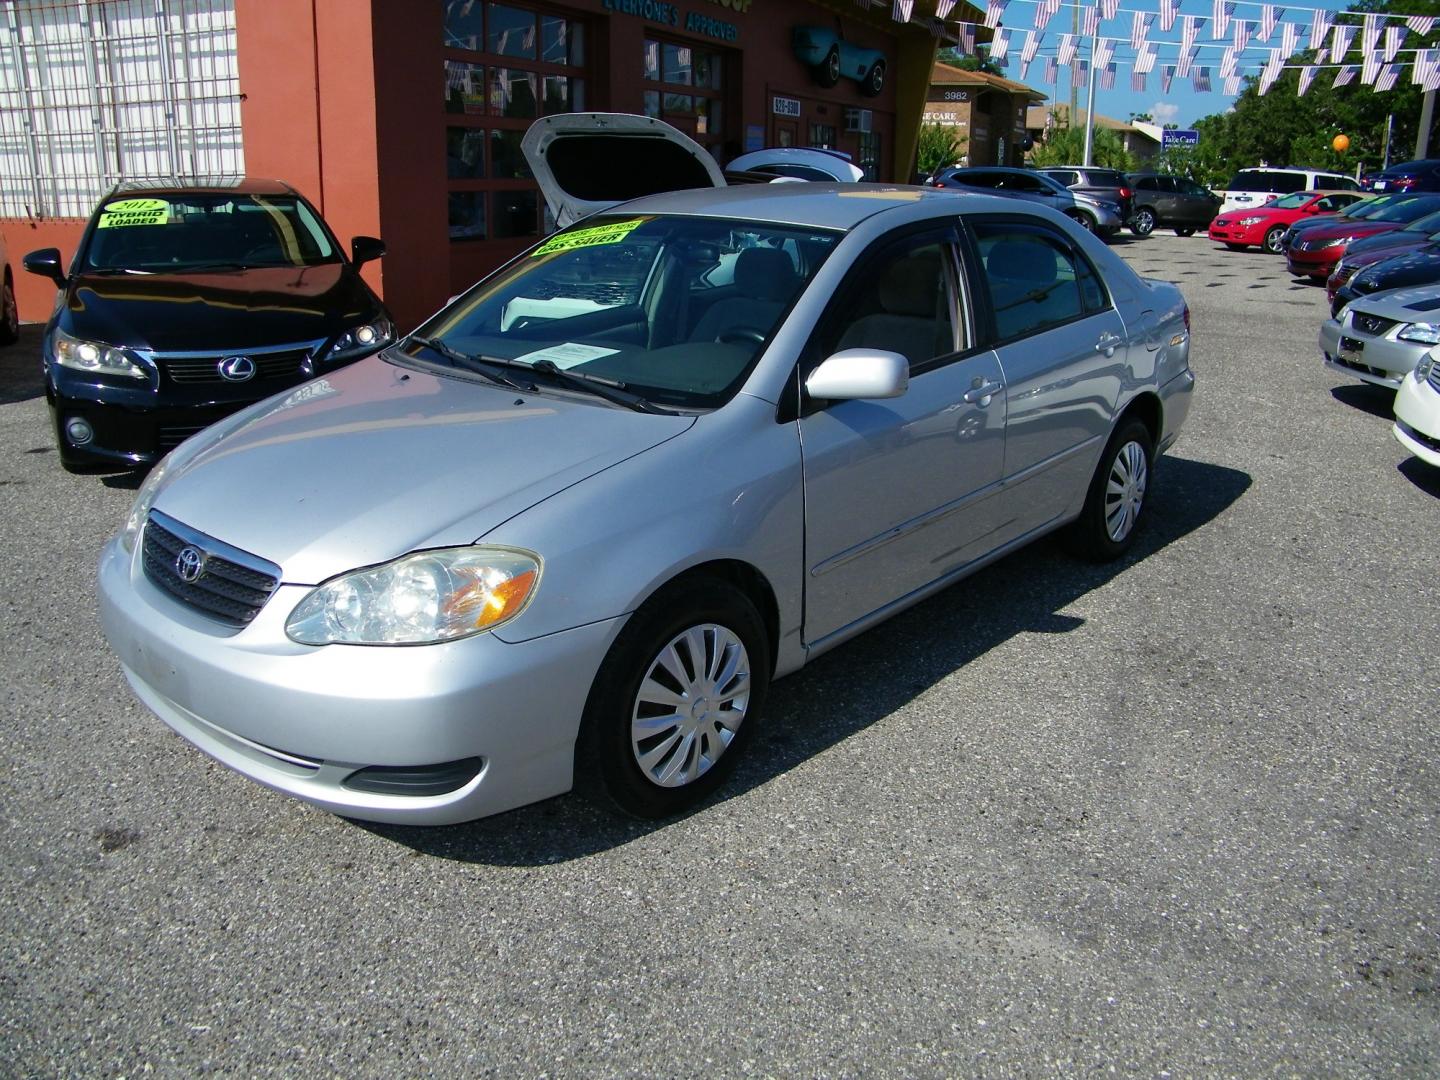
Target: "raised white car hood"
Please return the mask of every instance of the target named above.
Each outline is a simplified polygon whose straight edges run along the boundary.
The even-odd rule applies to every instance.
[[[685,431],[695,418],[640,413],[598,402],[537,395],[392,365],[375,356],[268,402],[269,408],[168,477],[153,507],[217,539],[281,565],[286,583],[315,584],[344,571],[384,562],[413,550],[471,543],[503,522],[562,489]]]
[[[642,115],[614,113],[574,113],[543,117],[530,125],[522,141],[523,153],[547,201],[552,216],[559,227],[631,199],[670,191],[727,186],[720,168],[703,147],[671,125]]]

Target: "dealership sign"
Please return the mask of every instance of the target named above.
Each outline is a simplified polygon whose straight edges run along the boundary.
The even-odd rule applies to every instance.
[[[1199,142],[1199,130],[1189,130],[1167,129],[1162,132],[1162,148],[1167,149],[1174,147],[1197,147]]]

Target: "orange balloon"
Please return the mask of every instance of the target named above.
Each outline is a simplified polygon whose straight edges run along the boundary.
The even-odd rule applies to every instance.
[[[1339,134],[1334,137],[1332,144],[1335,151],[1344,153],[1350,146],[1350,139],[1345,134]]]

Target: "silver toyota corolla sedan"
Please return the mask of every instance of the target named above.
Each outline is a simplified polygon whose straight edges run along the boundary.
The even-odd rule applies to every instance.
[[[588,217],[536,244],[383,353],[236,415],[181,446],[153,471],[98,566],[104,629],[137,695],[170,726],[208,754],[261,783],[347,817],[420,824],[460,822],[560,794],[585,777],[635,815],[668,816],[713,792],[752,740],[770,681],[1020,546],[1063,526],[1081,551],[1102,559],[1124,553],[1142,519],[1155,458],[1175,440],[1191,401],[1189,311],[1175,286],[1140,278],[1098,240],[1051,210],[997,197],[869,185],[792,184],[654,195]]]

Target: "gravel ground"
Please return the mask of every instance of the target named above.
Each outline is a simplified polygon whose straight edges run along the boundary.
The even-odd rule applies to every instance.
[[[685,819],[656,826],[619,821],[572,797],[447,830],[409,830],[345,822],[258,787],[195,752],[134,701],[99,633],[92,584],[96,553],[133,498],[133,479],[66,476],[55,461],[36,369],[37,329],[0,358],[0,687],[7,723],[0,764],[0,1073],[11,1075],[689,1075],[1417,1075],[1440,1068],[1440,868],[1437,840],[1436,692],[1426,662],[1440,637],[1440,474],[1409,460],[1390,436],[1387,397],[1333,376],[1315,357],[1324,293],[1291,282],[1277,259],[1163,233],[1117,246],[1141,272],[1180,282],[1193,309],[1198,392],[1187,430],[1158,471],[1147,529],[1130,559],[1102,569],[1076,563],[1044,541],[835,652],[774,688],[764,736],[724,797]]]

